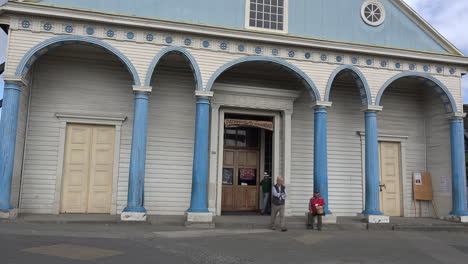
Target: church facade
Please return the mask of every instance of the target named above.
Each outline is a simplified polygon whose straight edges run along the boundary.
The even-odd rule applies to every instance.
[[[325,197],[327,214],[336,216],[368,215],[385,222],[388,216],[456,216],[466,220],[467,210],[463,112],[461,77],[468,72],[468,59],[401,0],[271,0],[139,1],[117,0],[111,4],[101,0],[45,1],[9,1],[0,8],[0,23],[9,27],[3,108],[0,126],[0,209],[3,217],[13,217],[18,213],[47,214],[117,214],[124,220],[144,220],[147,215],[187,215],[188,221],[203,222],[223,213],[259,211],[261,204],[261,181],[265,173],[274,178],[283,177],[288,190],[287,215],[303,215],[315,188]],[[436,212],[429,202],[415,203],[413,189],[420,174],[429,175]]]

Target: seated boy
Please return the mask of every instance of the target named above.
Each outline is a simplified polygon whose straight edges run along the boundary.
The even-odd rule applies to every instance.
[[[320,231],[322,227],[322,215],[324,215],[324,201],[323,197],[320,196],[320,192],[316,191],[315,193],[314,191],[314,196],[310,199],[309,206],[308,221],[307,228],[309,229],[313,229],[314,227],[315,218],[317,215],[317,229]]]

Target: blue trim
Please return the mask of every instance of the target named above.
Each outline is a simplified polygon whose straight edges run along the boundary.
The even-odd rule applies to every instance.
[[[442,90],[442,94],[436,92],[441,99],[443,104],[444,104],[447,112],[449,113],[458,112],[456,102],[454,98],[447,87],[441,82],[437,79],[430,75],[425,73],[411,72],[405,72],[396,75],[390,79],[383,85],[378,94],[375,103],[376,105],[380,105],[382,97],[386,89],[393,83],[399,79],[406,77],[422,78],[426,80],[420,80],[426,82],[430,81],[434,83],[434,85],[429,87],[433,88],[439,88]],[[443,98],[444,94],[447,97],[448,101],[447,103]]]
[[[318,191],[325,200],[325,204],[324,209],[326,214],[332,214],[329,209],[328,194],[328,162],[327,155],[328,155],[327,148],[327,108],[316,108],[314,112],[314,191]]]
[[[193,162],[192,183],[191,204],[188,210],[190,212],[208,212],[208,196],[207,192],[208,184],[208,160],[209,156],[208,141],[209,141],[210,105],[209,99],[205,98],[197,98],[196,102],[196,113],[195,136],[194,155]]]
[[[461,215],[465,216],[468,215],[467,204],[466,178],[465,163],[465,158],[464,125],[462,117],[452,119],[450,124],[451,134],[451,155],[452,177],[452,208],[451,215]]]
[[[147,134],[148,113],[149,99],[149,94],[141,93],[135,93],[135,99],[132,142],[130,162],[129,177],[128,192],[127,207],[123,210],[126,212],[147,212],[144,208],[144,184],[145,168],[146,156]]]
[[[365,198],[365,209],[362,214],[371,215],[384,215],[380,210],[380,203],[379,198],[380,192],[379,187],[380,177],[379,164],[378,141],[377,114],[376,112],[365,112],[365,191],[366,189]]]
[[[178,52],[186,57],[189,61],[191,65],[195,79],[196,86],[196,90],[202,90],[203,88],[202,77],[200,69],[197,62],[193,56],[189,51],[182,47],[176,46],[169,46],[160,51],[155,57],[152,62],[147,72],[145,82],[145,86],[151,86],[151,79],[154,73],[156,67],[162,57],[171,52]]]
[[[17,68],[15,75],[24,77],[31,66],[35,60],[36,60],[47,51],[51,49],[51,45],[55,48],[67,45],[76,44],[75,41],[80,42],[92,44],[99,46],[107,50],[118,57],[127,67],[131,74],[135,85],[139,86],[141,85],[139,76],[136,69],[127,57],[121,52],[109,44],[105,42],[98,39],[89,37],[72,35],[66,35],[52,38],[42,42],[38,44],[31,49],[24,55]],[[53,45],[59,43],[59,46]]]
[[[10,199],[11,195],[11,186],[14,167],[17,127],[20,98],[21,97],[20,86],[16,84],[6,83],[4,87],[2,114],[0,122],[0,201],[0,210],[6,210],[13,209]]]
[[[211,91],[214,84],[218,77],[224,72],[232,67],[241,63],[248,62],[256,61],[261,62],[261,61],[268,62],[272,62],[283,66],[297,74],[305,83],[308,87],[309,94],[313,97],[313,101],[321,101],[320,93],[319,93],[317,88],[314,83],[307,74],[297,67],[280,58],[264,56],[245,56],[247,57],[242,57],[232,61],[220,67],[212,76],[208,82],[206,87],[206,91]]]
[[[362,84],[358,83],[358,81],[356,78],[355,80],[357,84],[359,89],[364,89],[365,91],[365,98],[367,102],[367,105],[372,105],[372,97],[370,88],[366,79],[362,73],[357,67],[350,65],[343,65],[339,67],[332,73],[332,74],[329,79],[325,93],[325,101],[330,101],[331,88],[336,77],[340,72],[344,71],[349,70],[355,73],[362,83]]]

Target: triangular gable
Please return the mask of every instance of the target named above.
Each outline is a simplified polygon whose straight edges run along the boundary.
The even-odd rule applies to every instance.
[[[459,55],[464,55],[402,0],[377,0],[384,5],[386,12],[386,18],[383,24],[375,27],[367,25],[361,17],[361,7],[366,0],[289,0],[288,34],[297,36],[386,47]],[[27,0],[23,2],[34,2],[42,4],[98,11],[103,12],[187,22],[234,28],[245,28],[245,14],[246,0],[202,0],[198,1],[190,0],[112,0]]]

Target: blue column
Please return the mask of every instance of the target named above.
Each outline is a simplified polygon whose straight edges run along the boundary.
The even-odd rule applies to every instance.
[[[196,102],[196,114],[195,135],[194,156],[193,161],[192,184],[191,205],[187,212],[208,212],[207,201],[208,197],[207,193],[208,175],[208,170],[209,146],[208,142],[209,138],[210,104],[208,97],[197,97]]]
[[[328,194],[328,171],[327,154],[328,156],[327,147],[327,109],[324,107],[316,107],[314,115],[314,191],[319,191],[321,195],[325,201],[325,207],[324,209],[326,214],[332,214],[329,209]]]
[[[467,199],[466,188],[465,155],[464,138],[464,132],[463,117],[454,117],[451,121],[450,127],[451,129],[451,151],[452,185],[452,210],[450,214],[453,215],[465,216],[468,215],[467,207],[466,203]]]
[[[131,154],[130,161],[130,168],[129,177],[127,206],[124,210],[124,212],[147,212],[143,206],[144,200],[144,178],[145,174],[146,152],[147,130],[148,109],[149,103],[149,93],[143,92],[135,92],[135,99],[133,129]]]
[[[13,83],[5,83],[4,88],[4,95],[0,125],[0,210],[8,210],[13,209],[10,199],[11,193],[11,185],[14,166],[14,161],[16,142],[16,135],[20,97],[21,91],[20,93],[21,86]]]
[[[380,189],[379,187],[380,181],[378,143],[377,113],[378,112],[373,111],[367,111],[365,114],[365,187],[366,191],[365,204],[365,209],[362,214],[371,215],[384,215],[380,210],[380,200],[379,202]]]

